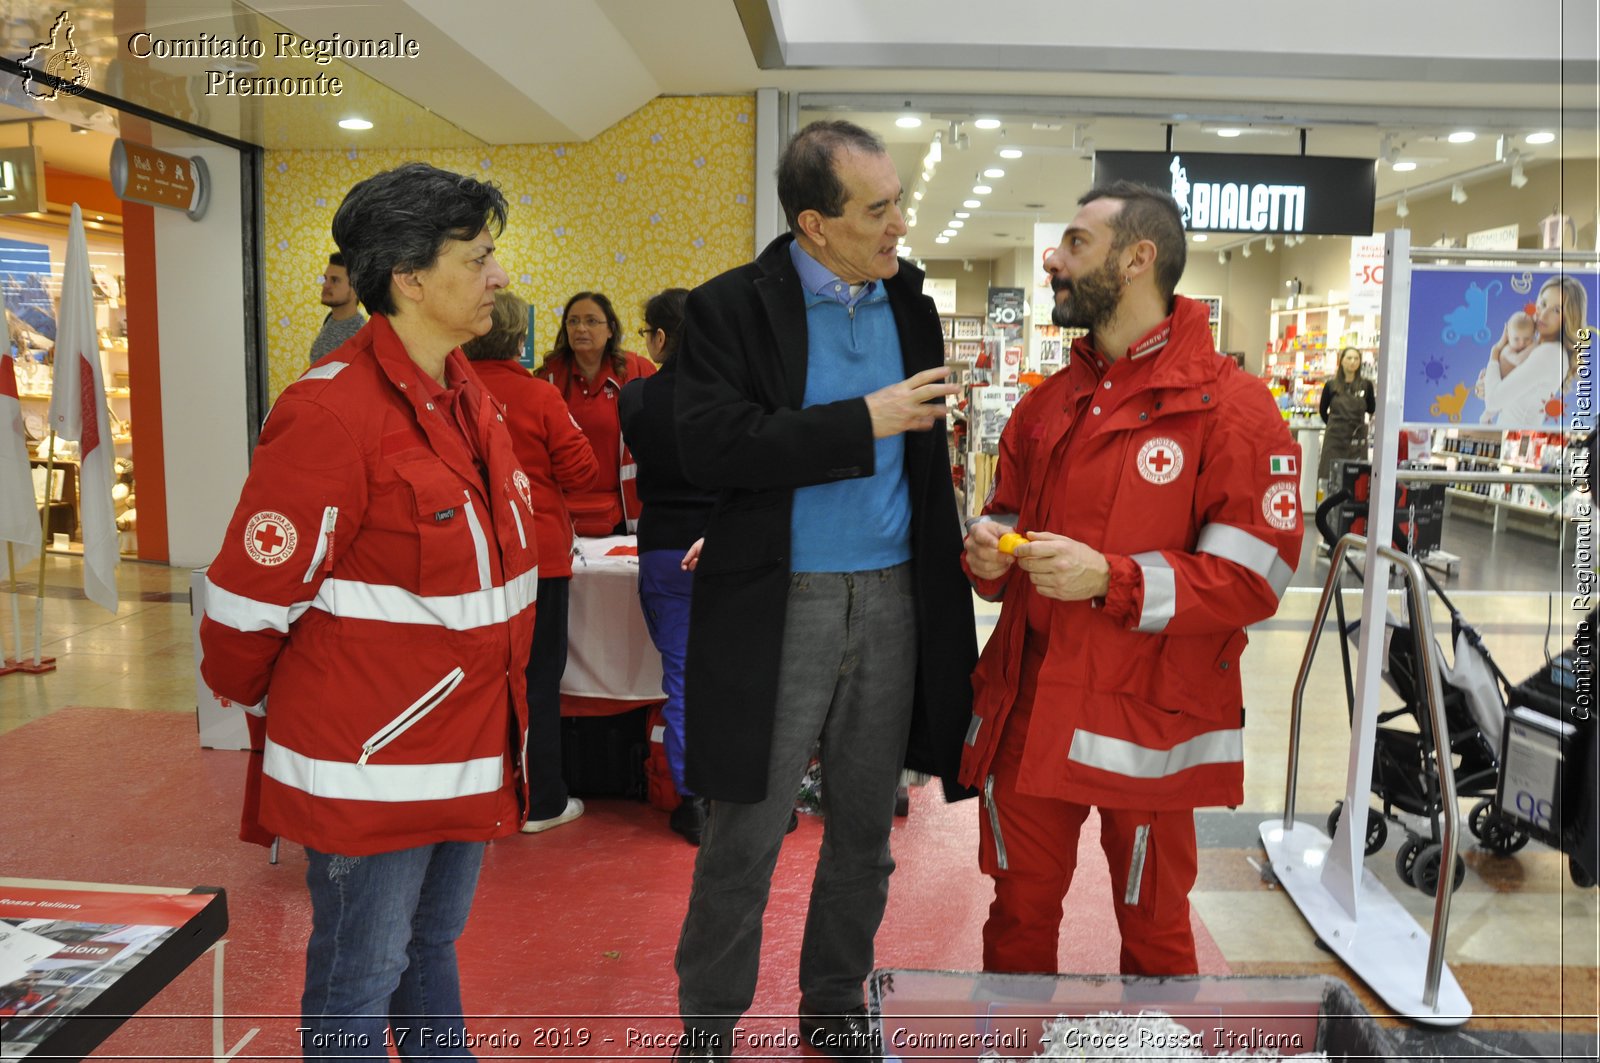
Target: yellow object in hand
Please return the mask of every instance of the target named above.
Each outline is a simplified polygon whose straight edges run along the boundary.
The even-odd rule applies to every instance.
[[[1009,532],[1002,535],[998,541],[997,548],[1002,553],[1015,555],[1015,548],[1030,541],[1025,535],[1013,532]]]

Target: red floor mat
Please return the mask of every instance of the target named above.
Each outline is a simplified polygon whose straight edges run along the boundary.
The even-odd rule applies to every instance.
[[[269,865],[265,850],[234,841],[244,754],[198,749],[193,718],[182,713],[69,707],[0,737],[0,802],[7,819],[0,845],[0,874],[26,878],[227,888],[231,920],[226,951],[225,1051],[249,1036],[236,1060],[300,1057],[294,1029],[309,911],[300,850],[285,844],[281,865]],[[465,994],[479,1058],[667,1058],[672,1050],[631,1041],[629,1031],[660,1034],[677,1030],[672,956],[689,886],[694,850],[666,828],[666,816],[639,802],[596,800],[580,820],[544,834],[512,838],[490,845],[472,917],[460,948]],[[980,931],[993,890],[976,868],[977,804],[945,805],[936,785],[913,791],[911,815],[897,826],[894,851],[898,866],[878,947],[879,966],[973,970],[980,966]],[[762,976],[746,1030],[761,1041],[740,1053],[746,1059],[790,1057],[800,937],[822,823],[805,815],[781,856],[769,904]],[[211,1058],[211,963],[203,958],[104,1045],[95,1058]],[[1106,870],[1092,816],[1080,845],[1084,858],[1070,898],[1061,956],[1063,971],[1115,972],[1118,949]],[[1228,973],[1218,948],[1196,918],[1201,972]]]

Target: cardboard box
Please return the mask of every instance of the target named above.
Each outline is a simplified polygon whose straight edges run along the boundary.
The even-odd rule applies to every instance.
[[[1178,1052],[1191,1045],[1206,1055],[1263,1051],[1289,1056],[1321,1051],[1334,1060],[1384,1061],[1397,1058],[1398,1050],[1343,982],[1329,977],[1220,977],[1145,978],[1065,975],[1013,975],[910,970],[879,970],[870,983],[872,1016],[882,1032],[885,1062],[915,1059],[977,1059],[989,1051],[1007,1059],[1028,1059],[1052,1047],[1043,1042],[1046,1026],[1060,1015],[1075,1020],[1104,1011],[1126,1013],[1163,1012],[1189,1031],[1185,1046],[1167,1046]],[[1121,1046],[1075,1045],[1084,1058],[1093,1059]],[[1133,1045],[1149,1053],[1163,1046]]]

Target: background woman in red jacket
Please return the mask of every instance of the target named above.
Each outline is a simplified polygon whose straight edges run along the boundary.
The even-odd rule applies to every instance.
[[[530,793],[528,818],[521,831],[535,834],[571,821],[583,814],[583,801],[568,794],[561,768],[560,681],[567,662],[568,603],[571,572],[572,526],[562,494],[583,491],[595,482],[597,466],[593,450],[554,386],[535,377],[516,360],[523,348],[529,325],[527,303],[503,289],[495,294],[492,330],[462,347],[486,389],[506,407],[505,416],[517,460],[528,477],[534,508],[534,532],[539,550],[538,608],[526,674],[529,723],[526,746]]]
[[[569,494],[566,499],[577,534],[587,536],[631,533],[639,513],[633,481],[633,463],[623,444],[617,402],[622,386],[633,379],[654,374],[655,366],[649,360],[620,348],[621,325],[610,301],[603,293],[582,291],[569,298],[555,342],[536,375],[551,382],[559,391],[593,447],[600,469],[594,484],[586,491]]]

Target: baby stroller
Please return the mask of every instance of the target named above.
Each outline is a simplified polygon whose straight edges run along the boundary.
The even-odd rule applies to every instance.
[[[1444,812],[1431,715],[1427,707],[1415,631],[1391,612],[1386,621],[1383,676],[1403,705],[1379,714],[1373,758],[1372,791],[1382,809],[1368,809],[1364,850],[1369,857],[1383,849],[1390,821],[1402,827],[1406,836],[1396,855],[1396,870],[1403,881],[1433,896],[1443,875],[1442,816]],[[1495,802],[1508,682],[1483,643],[1430,573],[1423,569],[1428,588],[1449,611],[1454,662],[1440,664],[1451,770],[1457,796],[1479,798],[1468,817],[1469,832],[1487,849],[1501,855],[1513,854],[1529,843],[1530,833],[1498,811]],[[1330,550],[1346,530],[1363,531],[1364,471],[1357,473],[1347,463],[1346,486],[1329,495],[1315,512],[1316,527]],[[1347,619],[1341,594],[1335,596],[1347,705],[1354,718],[1355,695],[1350,646],[1359,628],[1359,619]],[[1460,887],[1466,866],[1458,857],[1452,872],[1451,889]],[[1330,838],[1344,809],[1341,801],[1330,813],[1327,824]],[[1426,821],[1426,834],[1413,830],[1400,813]],[[1415,518],[1405,523],[1397,512],[1396,527],[1416,527]],[[1360,578],[1360,568],[1347,556],[1344,563]],[[1414,543],[1396,543],[1397,548],[1414,547]]]

